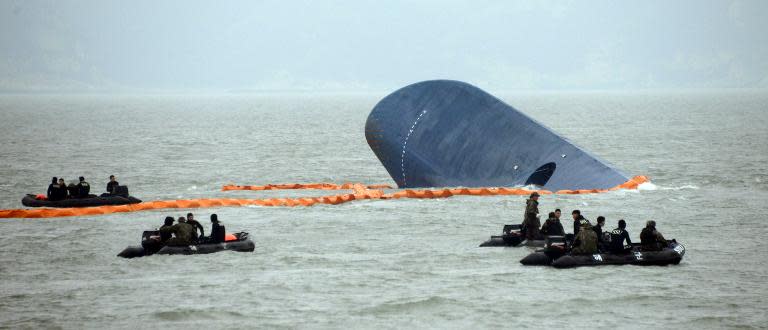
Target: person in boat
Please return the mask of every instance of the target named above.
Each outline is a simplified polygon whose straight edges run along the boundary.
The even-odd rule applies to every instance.
[[[55,201],[59,200],[61,187],[59,186],[57,177],[52,177],[52,181],[47,190],[47,199],[51,201]]]
[[[605,217],[603,216],[598,216],[596,220],[596,225],[592,227],[597,236],[598,242],[598,246],[601,250],[604,248],[605,240],[603,236],[603,228],[605,224]]]
[[[224,227],[220,225],[217,214],[211,214],[210,219],[212,226],[210,234],[210,240],[215,243],[219,243],[224,242],[225,238],[225,231]]]
[[[578,233],[575,237],[573,245],[572,254],[594,254],[598,252],[597,243],[597,237],[589,221],[583,218],[580,222],[580,229]]]
[[[539,193],[533,192],[530,196],[526,203],[526,207],[524,216],[524,220],[522,226],[525,232],[525,236],[527,240],[531,240],[540,239],[539,230],[540,226],[538,205]]]
[[[578,234],[581,222],[581,220],[587,220],[581,215],[580,210],[573,210],[572,212],[572,216],[574,220],[573,222],[573,226],[574,230],[573,229],[574,236]]]
[[[560,221],[561,215],[561,211],[559,208],[555,210],[555,216],[558,220],[559,221]]]
[[[57,200],[63,200],[68,198],[69,196],[69,191],[64,179],[59,177],[58,184],[60,186],[59,193],[59,199]]]
[[[163,228],[170,227],[174,226],[174,218],[170,216],[167,216],[164,221],[164,223],[160,228],[160,241],[163,242],[163,243],[167,241],[172,237],[172,233],[168,231],[163,231]]]
[[[116,193],[117,188],[119,184],[114,175],[110,175],[109,178],[109,182],[107,183],[106,190],[108,194],[112,195]]]
[[[173,234],[174,237],[171,238],[166,241],[166,245],[171,246],[185,246],[195,244],[192,240],[192,235],[195,230],[195,228],[190,225],[186,223],[186,219],[183,217],[179,217],[178,223],[168,227],[164,227],[160,229],[161,235],[164,233],[168,233]]]
[[[205,236],[204,233],[204,229],[202,225],[197,221],[194,219],[194,215],[191,213],[187,213],[187,224],[191,225],[192,227],[196,229],[193,231],[193,239],[196,240]],[[196,230],[200,230],[199,236]]]
[[[559,219],[556,215],[556,212],[550,212],[547,219],[539,232],[543,235],[552,236],[564,236],[564,229]]]
[[[656,222],[652,220],[649,220],[646,225],[646,226],[641,232],[640,236],[642,249],[646,251],[658,251],[668,246],[668,242],[659,231],[656,230]]]
[[[67,186],[68,198],[79,198],[78,193],[77,187],[74,183],[70,182]]]
[[[79,176],[79,181],[77,185],[77,197],[80,198],[85,198],[89,197],[90,187],[88,182],[86,182],[83,176]]]
[[[612,253],[624,253],[629,252],[632,248],[631,246],[632,244],[629,233],[626,230],[626,221],[622,219],[618,221],[618,228],[616,228],[610,233],[611,239],[609,245],[609,251]],[[625,247],[624,242],[625,240],[628,246],[629,247]]]

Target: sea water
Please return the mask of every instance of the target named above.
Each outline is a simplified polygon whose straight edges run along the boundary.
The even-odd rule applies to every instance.
[[[663,267],[614,266],[561,270],[544,267],[524,267],[518,263],[532,248],[478,248],[478,244],[501,231],[503,224],[521,223],[525,196],[455,197],[444,199],[371,200],[307,207],[230,207],[183,210],[173,209],[83,217],[40,219],[0,219],[0,328],[458,328],[765,328],[768,323],[767,204],[768,200],[768,94],[764,91],[611,92],[499,94],[505,101],[631,175],[648,175],[653,181],[638,190],[574,196],[544,196],[539,200],[542,213],[562,208],[565,229],[571,231],[570,210],[579,209],[589,220],[604,215],[608,231],[623,217],[634,241],[647,220],[654,219],[665,237],[678,239],[688,249],[680,265]],[[364,124],[370,110],[385,94],[282,94],[174,95],[0,95],[0,208],[20,208],[23,194],[44,192],[53,175],[72,182],[82,175],[92,184],[92,192],[102,192],[111,173],[137,197],[146,201],[214,197],[256,198],[325,195],[347,191],[220,191],[223,184],[350,182],[395,185],[364,140]],[[249,231],[257,247],[253,253],[228,252],[193,256],[155,256],[128,260],[115,257],[126,246],[139,244],[141,231],[160,227],[165,216],[184,216],[191,211],[209,229],[208,216],[216,212],[228,231]]]

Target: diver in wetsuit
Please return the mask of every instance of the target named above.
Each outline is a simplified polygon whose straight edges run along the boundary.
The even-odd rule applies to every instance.
[[[204,237],[204,229],[202,225],[197,221],[194,219],[194,215],[191,213],[187,213],[187,224],[191,225],[192,227],[196,229],[193,231],[193,240],[198,240],[198,238],[200,238]],[[200,233],[198,236],[197,230],[199,229]]]
[[[668,242],[661,233],[657,231],[655,227],[656,225],[655,221],[649,220],[646,225],[646,226],[641,232],[640,236],[642,249],[646,251],[658,251],[668,246]]]
[[[224,226],[221,226],[215,213],[210,216],[210,220],[212,224],[212,227],[210,235],[210,240],[214,243],[219,243],[225,241],[225,230]]]
[[[177,224],[168,227],[164,227],[160,229],[161,235],[164,233],[169,233],[174,235],[174,237],[167,240],[165,245],[172,246],[184,246],[193,244],[192,238],[192,234],[195,230],[195,228],[187,223],[184,217],[179,217]]]
[[[625,230],[626,226],[626,222],[622,219],[618,221],[618,228],[614,229],[611,233],[611,240],[609,246],[609,251],[612,253],[623,253],[627,252],[632,249],[631,245],[632,245],[629,233]],[[629,248],[625,248],[624,243],[625,239]]]
[[[592,227],[588,220],[583,219],[579,222],[581,227],[578,233],[575,237],[573,245],[572,254],[593,254],[598,252],[597,245],[597,238],[594,230],[592,230]]]
[[[86,182],[83,176],[79,176],[79,182],[77,185],[77,197],[80,198],[85,198],[89,197],[90,187],[88,182]]]
[[[110,175],[109,178],[110,181],[108,183],[106,187],[107,193],[109,193],[111,195],[115,194],[118,186],[119,186],[119,184],[114,175]]]
[[[605,223],[605,217],[601,216],[598,216],[596,220],[597,224],[593,226],[593,230],[596,233],[598,241],[598,248],[601,250],[605,249],[604,248],[605,240],[603,236],[603,230],[602,230]]]
[[[538,204],[539,195],[537,192],[533,192],[530,197],[526,202],[526,207],[524,216],[523,227],[525,231],[525,236],[527,240],[534,240],[539,238],[539,228],[540,226]]]
[[[61,187],[59,186],[57,177],[52,177],[52,181],[47,190],[47,199],[51,201],[55,201],[59,200],[60,192]]]
[[[564,229],[558,218],[556,216],[556,212],[550,212],[547,219],[539,232],[543,235],[552,236],[564,236]]]

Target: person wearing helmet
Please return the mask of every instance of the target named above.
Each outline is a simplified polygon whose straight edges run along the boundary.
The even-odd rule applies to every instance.
[[[640,236],[642,249],[646,251],[657,251],[661,250],[666,247],[667,247],[668,243],[661,233],[656,230],[656,222],[652,220],[649,220],[646,225],[646,226],[641,232]]]
[[[614,229],[610,234],[611,238],[609,245],[609,251],[612,253],[624,253],[630,251],[632,245],[629,233],[625,230],[626,226],[626,222],[622,219],[618,221],[618,228]],[[625,239],[629,248],[625,248],[624,243]]]
[[[597,245],[597,236],[591,225],[589,221],[583,218],[580,222],[580,229],[578,233],[575,237],[573,245],[572,254],[594,254],[598,252]]]
[[[540,239],[539,230],[540,226],[538,205],[539,193],[533,192],[530,197],[526,202],[526,207],[524,216],[523,227],[525,231],[525,236],[527,240],[531,240]]]

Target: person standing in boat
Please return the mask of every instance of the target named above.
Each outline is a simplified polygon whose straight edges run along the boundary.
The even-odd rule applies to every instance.
[[[642,230],[640,235],[641,243],[643,250],[650,251],[658,251],[668,246],[668,241],[664,238],[662,234],[656,230],[656,222],[652,220],[649,220],[646,225],[646,227]]]
[[[77,185],[77,197],[80,198],[85,198],[89,197],[90,187],[88,182],[86,182],[83,176],[79,176],[79,181]]]
[[[69,196],[69,191],[64,179],[63,178],[59,178],[58,184],[60,187],[59,193],[60,195],[59,200],[63,200],[68,198]]]
[[[539,238],[539,230],[540,226],[538,205],[539,193],[534,191],[526,202],[526,207],[524,216],[523,227],[525,231],[525,236],[527,240],[534,240]]]
[[[564,236],[564,229],[559,219],[556,215],[556,212],[550,212],[547,219],[539,232],[543,235],[552,236]]]
[[[198,238],[200,238],[204,237],[204,229],[202,225],[197,221],[194,219],[194,215],[191,213],[187,213],[187,224],[191,225],[191,226],[196,229],[193,231],[193,240],[198,240]],[[200,233],[198,236],[197,230],[199,229]]]
[[[117,188],[119,185],[119,184],[114,175],[110,175],[109,177],[109,181],[106,187],[106,190],[108,194],[112,195],[116,193]]]
[[[611,233],[611,240],[609,246],[609,251],[612,253],[624,253],[630,251],[632,245],[629,233],[625,230],[626,226],[626,221],[622,219],[618,221],[618,228],[614,229]],[[624,241],[626,241],[628,246],[628,250],[624,245]]]
[[[583,219],[579,222],[581,227],[578,233],[575,237],[573,245],[572,254],[594,254],[598,252],[597,245],[597,236],[591,225],[588,220]]]

